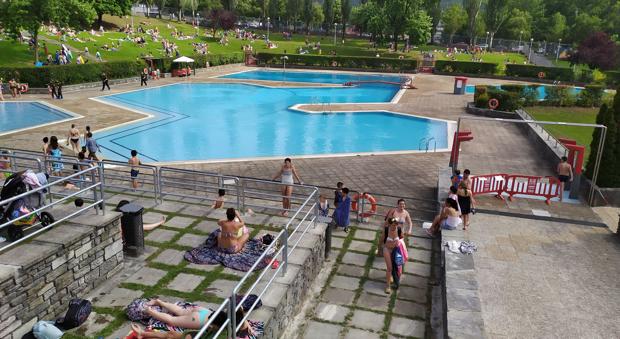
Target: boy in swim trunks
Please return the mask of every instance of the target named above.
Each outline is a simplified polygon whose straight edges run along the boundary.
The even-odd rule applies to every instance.
[[[572,166],[566,161],[568,160],[565,155],[561,160],[557,167],[558,178],[560,182],[560,193],[559,198],[561,202],[563,199],[563,195],[564,191],[565,183],[569,181],[572,182],[573,180],[573,173]]]
[[[79,143],[80,139],[80,133],[78,129],[76,128],[75,124],[72,124],[70,130],[69,129],[66,145],[70,145],[68,144],[71,143],[71,147],[74,153],[78,154],[80,147]]]
[[[134,192],[138,187],[138,183],[137,178],[139,174],[139,169],[137,166],[141,165],[141,160],[137,157],[138,153],[136,150],[132,150],[131,153],[131,157],[128,161],[128,162],[131,167],[130,173],[132,184],[132,188]]]

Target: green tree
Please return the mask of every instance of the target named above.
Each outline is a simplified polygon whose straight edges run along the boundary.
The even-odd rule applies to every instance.
[[[190,9],[192,12],[192,19],[195,19],[196,10],[198,9],[199,1],[197,0],[182,0],[182,8],[185,9]]]
[[[326,34],[329,34],[334,22],[334,0],[324,0],[323,3],[323,9],[324,19]]]
[[[423,6],[427,13],[432,19],[432,23],[431,36],[435,36],[436,31],[438,25],[441,20],[442,11],[441,0],[424,0],[424,6]]]
[[[409,19],[407,22],[407,28],[406,32],[409,36],[409,42],[412,44],[426,44],[430,40],[433,24],[433,19],[427,14],[425,10],[417,10]]]
[[[313,1],[311,0],[303,0],[303,3],[302,16],[305,26],[306,34],[309,34],[309,28],[311,21],[312,23],[313,9]]]
[[[300,0],[287,0],[286,7],[286,16],[288,21],[293,24],[294,31],[295,29],[295,24],[298,18],[299,14]]]
[[[513,39],[517,39],[521,38],[521,42],[529,39],[531,35],[531,25],[532,19],[530,13],[516,8],[511,11],[510,17],[507,21],[504,32],[506,37]]]
[[[473,45],[476,33],[476,25],[478,18],[478,16],[484,0],[463,0],[463,7],[467,14],[467,29],[469,40],[470,45]]]
[[[162,16],[162,12],[166,4],[166,0],[153,0],[153,2],[158,8],[158,16],[161,20]]]
[[[146,16],[149,17],[150,15],[150,10],[153,5],[154,1],[155,0],[140,0],[139,2],[144,5],[145,5],[146,9]]]
[[[618,160],[616,152],[617,148],[617,124],[614,118],[614,112],[613,107],[608,107],[608,104],[603,104],[600,109],[596,119],[596,123],[607,127],[607,131],[603,147],[603,152],[599,169],[599,173],[597,182],[598,186],[605,187],[614,187],[618,186],[618,177],[616,164]],[[599,148],[599,141],[601,134],[601,128],[596,128],[593,133],[593,138],[590,146],[591,152],[589,156],[588,162],[586,170],[586,175],[591,178],[593,177],[596,160],[596,156]]]
[[[269,0],[268,13],[272,23],[274,23],[274,22],[279,24],[279,18],[281,17],[282,13],[282,9],[283,1],[281,0]]]
[[[349,20],[351,12],[352,7],[351,6],[351,0],[341,0],[341,8],[342,30],[342,39],[344,40],[346,32],[346,27],[347,23]]]
[[[509,0],[488,0],[485,13],[485,23],[488,30],[490,39],[489,42],[489,49],[492,48],[495,34],[497,33],[508,18],[509,14]]]
[[[603,24],[602,19],[596,16],[588,15],[590,14],[583,12],[585,13],[580,13],[576,16],[574,24],[570,30],[570,37],[571,41],[578,43],[584,40],[588,36],[594,32],[602,30],[602,26]]]
[[[406,31],[408,23],[411,18],[417,11],[421,9],[421,0],[385,0],[384,7],[387,25],[386,29],[391,35],[394,49],[397,49],[399,37]]]
[[[325,19],[323,12],[323,10],[322,5],[316,2],[313,2],[312,9],[313,14],[312,15],[312,25],[319,28],[324,21]]]
[[[0,3],[0,22],[3,28],[15,39],[21,38],[23,29],[31,35],[33,41],[35,62],[39,62],[39,37],[40,29],[43,23],[54,23],[60,27],[67,27],[84,28],[92,24],[96,16],[91,3],[77,0],[14,0]]]
[[[97,25],[102,25],[103,22],[102,19],[103,14],[108,14],[116,16],[122,16],[131,14],[132,0],[92,0],[92,7],[96,11],[97,17]]]
[[[451,5],[443,12],[442,19],[443,24],[445,33],[447,33],[449,37],[449,42],[451,45],[453,38],[454,34],[466,25],[467,21],[467,15],[463,7],[459,3],[455,3]]]
[[[558,41],[558,39],[563,38],[567,29],[566,17],[559,12],[555,12],[552,16],[548,18],[546,28],[544,34],[545,39],[548,41]]]

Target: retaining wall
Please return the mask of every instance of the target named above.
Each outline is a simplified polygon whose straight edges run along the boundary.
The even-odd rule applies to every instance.
[[[27,333],[38,320],[52,320],[65,313],[70,299],[83,296],[120,270],[123,265],[123,257],[120,224],[120,214],[108,211],[105,216],[86,215],[73,219],[71,223],[65,223],[35,237],[31,240],[0,254],[0,338],[22,339],[23,334]]]

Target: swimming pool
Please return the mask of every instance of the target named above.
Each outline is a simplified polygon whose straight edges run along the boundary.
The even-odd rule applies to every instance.
[[[382,75],[358,73],[309,72],[278,70],[254,70],[236,73],[218,77],[220,78],[233,79],[263,80],[265,81],[277,81],[330,84],[336,84],[341,85],[347,82],[366,81],[383,81],[401,83],[405,78],[397,75]]]
[[[537,86],[536,90],[537,92],[538,100],[545,100],[546,98],[546,88],[550,86],[548,86],[540,85],[542,86]],[[583,87],[570,87],[569,90],[572,95],[578,95],[583,89]],[[468,94],[474,94],[475,92],[475,85],[466,85],[466,89],[465,93]],[[497,88],[501,88],[501,85],[496,85]]]
[[[14,102],[6,101],[8,102],[0,102],[0,135],[18,132],[23,130],[42,126],[49,123],[53,123],[75,118],[76,116],[72,114],[61,110],[41,102],[26,101]]]
[[[307,113],[290,107],[298,104],[311,103],[345,103],[390,102],[399,90],[399,86],[377,84],[348,87],[271,87],[239,83],[186,83],[159,87],[96,98],[103,102],[150,114],[150,118],[131,124],[96,133],[95,137],[103,148],[105,157],[120,160],[126,159],[131,149],[139,150],[144,161],[168,162],[194,160],[219,160],[335,154],[351,154],[418,150],[422,139],[434,138],[430,148],[444,149],[448,147],[448,122],[382,111],[362,112]],[[304,72],[306,82],[318,73]]]

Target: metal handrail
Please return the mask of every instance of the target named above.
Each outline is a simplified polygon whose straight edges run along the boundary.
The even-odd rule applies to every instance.
[[[158,170],[158,188],[160,199],[163,203],[164,195],[167,195],[186,198],[196,198],[196,194],[184,194],[177,192],[165,192],[164,188],[169,185],[165,184],[181,184],[185,190],[191,190],[198,187],[204,190],[200,191],[208,194],[211,189],[217,193],[217,189],[224,188],[228,186],[233,186],[236,199],[236,207],[238,208],[242,207],[241,202],[241,187],[238,177],[224,175],[211,172],[199,171],[166,167],[160,167]],[[191,176],[190,178],[183,178],[183,182],[175,181],[176,178],[167,178],[165,172],[181,174],[187,174]],[[201,178],[199,177],[206,178],[217,179],[217,184],[213,184],[209,185],[206,181],[199,181],[195,178]],[[200,198],[209,201],[216,201],[206,195]],[[227,180],[232,180],[234,184],[226,184]],[[170,185],[172,187],[179,188],[178,186]]]
[[[434,147],[433,153],[434,152],[436,152],[436,139],[433,137],[431,137],[427,140],[426,145],[426,152],[425,150],[426,154],[429,150],[430,142],[433,141]]]
[[[210,326],[212,326],[218,314],[224,311],[227,313],[227,319],[213,336],[215,339],[219,336],[226,327],[228,331],[228,337],[232,337],[232,330],[231,326],[232,322],[231,320],[230,313],[231,308],[229,307],[230,299],[226,298],[220,305],[208,318],[207,322],[199,331],[194,338],[199,338],[204,335]]]
[[[103,191],[103,184],[99,181],[92,184],[73,193],[63,197],[49,204],[38,207],[26,214],[14,219],[8,220],[4,223],[0,225],[0,229],[8,226],[20,220],[36,215],[40,212],[62,203],[71,198],[79,195],[92,189],[94,193],[93,203],[89,204],[66,216],[56,221],[5,246],[0,248],[0,252],[4,252],[20,243],[30,239],[35,236],[66,220],[91,208],[97,206],[101,208],[103,215],[105,215],[105,211]],[[0,206],[8,205],[12,202],[34,194],[40,194],[46,191],[51,191],[52,187],[64,181],[76,178],[90,172],[99,176],[101,175],[101,167],[91,167],[86,169],[82,170],[63,178],[62,180],[54,181],[10,198],[0,201]],[[100,195],[97,194],[97,187],[100,191]],[[95,213],[99,213],[98,208]]]
[[[122,171],[117,167],[126,168],[136,168],[140,170],[140,178],[148,178],[153,180],[142,180],[142,188],[139,187],[134,190],[137,191],[147,193],[152,193],[155,200],[158,201],[158,169],[156,166],[143,164],[137,165],[130,165],[129,163],[125,162],[110,160],[102,160],[103,168],[103,180],[107,189],[113,188],[120,189],[126,189],[130,186],[123,186],[114,184],[114,180],[124,182],[131,184],[132,180],[124,170],[122,175],[115,174]],[[152,185],[153,189],[144,189],[145,184]],[[142,170],[149,171],[143,174]],[[111,174],[106,174],[111,172]]]
[[[432,207],[428,208],[411,207],[407,207],[407,211],[413,211],[417,212],[435,214],[436,212],[436,208],[439,204],[439,202],[432,200],[424,200],[417,198],[398,196],[368,192],[364,192],[375,197],[383,197],[395,199],[403,199],[406,201],[422,201],[425,203],[430,203]],[[358,209],[360,215],[364,215],[365,211],[366,204],[363,198]],[[389,204],[381,203],[378,198],[376,204],[378,207],[395,208],[395,204]],[[412,221],[424,222],[428,220],[415,217],[416,213],[411,218]],[[357,220],[362,222],[365,220],[361,219]],[[380,215],[380,213],[375,213],[375,215]]]

